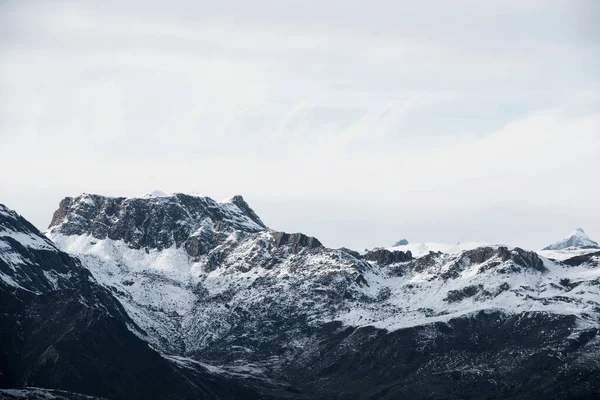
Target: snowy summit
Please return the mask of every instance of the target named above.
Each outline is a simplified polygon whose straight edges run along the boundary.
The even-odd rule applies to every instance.
[[[580,228],[576,229],[576,230],[566,237],[557,242],[546,247],[542,250],[561,250],[569,248],[582,248],[586,249],[593,248],[600,248],[598,242],[594,241]]]

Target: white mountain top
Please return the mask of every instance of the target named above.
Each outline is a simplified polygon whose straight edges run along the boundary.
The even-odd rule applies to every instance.
[[[145,198],[158,197],[170,197],[174,194],[171,194],[164,192],[160,190],[155,189],[148,193],[146,193],[141,197]]]
[[[590,238],[580,227],[573,232],[569,235],[555,243],[548,246],[543,249],[547,251],[550,250],[562,250],[572,248],[587,249],[589,248],[600,249],[600,245],[595,241]]]
[[[488,246],[490,244],[483,242],[460,242],[456,244],[452,244],[431,242],[426,242],[424,243],[410,243],[403,245],[395,246],[387,248],[387,250],[394,251],[401,251],[405,252],[410,251],[414,257],[418,258],[428,254],[431,252],[439,252],[447,254],[456,254],[468,250],[473,250],[480,247]]]

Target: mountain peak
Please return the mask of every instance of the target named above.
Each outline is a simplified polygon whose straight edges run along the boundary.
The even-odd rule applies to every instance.
[[[70,197],[63,199],[54,215],[49,228],[50,232],[66,236],[79,235],[90,235],[97,239],[122,240],[135,249],[143,247],[161,249],[173,246],[179,247],[189,238],[201,230],[235,231],[258,232],[268,229],[241,196],[236,196],[225,202],[217,202],[211,198],[177,193],[169,195],[156,191],[147,196],[127,198],[123,197],[109,197],[98,195],[84,194],[74,198]]]
[[[562,239],[544,248],[543,250],[561,250],[569,248],[600,248],[600,246],[597,242],[593,240],[586,234],[582,228],[578,228],[569,235]]]

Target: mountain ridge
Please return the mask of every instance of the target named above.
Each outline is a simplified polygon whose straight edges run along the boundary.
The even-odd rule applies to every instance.
[[[410,252],[380,249],[363,255],[343,249],[328,249],[306,235],[278,233],[266,227],[254,230],[228,223],[231,217],[201,225],[207,215],[199,213],[195,222],[169,246],[137,243],[127,240],[134,234],[97,235],[89,224],[64,230],[60,223],[47,233],[60,247],[79,256],[87,267],[104,286],[111,287],[128,312],[147,334],[144,338],[163,354],[217,366],[224,371],[241,368],[296,386],[316,397],[330,398],[346,380],[335,359],[337,355],[350,361],[350,349],[342,350],[348,333],[360,339],[361,346],[384,346],[378,332],[386,332],[397,338],[411,336],[406,345],[422,347],[428,332],[444,341],[466,340],[485,324],[509,323],[508,346],[519,352],[509,335],[520,335],[516,324],[521,320],[529,320],[533,331],[552,323],[562,327],[561,334],[554,339],[561,342],[596,331],[599,312],[597,274],[592,258],[573,266],[550,260],[530,251],[498,245],[479,245],[449,253],[431,252],[414,257]],[[362,370],[374,381],[362,383],[373,391],[375,382],[386,383],[373,377],[381,371]],[[444,328],[447,324],[459,326],[456,338],[450,339]],[[486,352],[484,342],[479,342],[477,353],[463,353],[466,360]],[[496,372],[490,376],[514,382],[515,377]],[[425,390],[427,375],[417,379],[419,388]],[[457,397],[468,395],[467,388],[459,385]],[[167,225],[179,229],[178,218],[172,218]],[[524,354],[538,354],[534,342]],[[151,208],[139,206],[139,210],[158,216]],[[326,370],[336,379],[325,383]],[[151,225],[139,224],[138,229],[154,229]],[[190,250],[190,243],[198,243],[199,250]],[[398,364],[382,355],[382,362]],[[324,343],[331,353],[323,357]],[[428,358],[419,352],[419,364]],[[109,226],[118,226],[119,220],[111,220]],[[502,363],[513,363],[507,358],[502,358]],[[588,345],[595,349],[595,338]],[[370,340],[368,332],[377,333]],[[456,343],[461,352],[467,351]]]
[[[345,249],[330,249],[308,235],[279,233],[265,226],[246,203],[233,199],[219,203],[211,199],[184,195],[151,196],[133,199],[83,195],[62,202],[45,239],[32,240],[29,234],[0,234],[0,271],[10,271],[20,284],[14,272],[24,268],[18,257],[25,246],[49,246],[73,261],[72,273],[79,271],[119,308],[120,334],[143,341],[159,358],[152,362],[202,384],[206,397],[227,398],[238,396],[287,399],[376,398],[436,398],[465,399],[489,396],[530,399],[561,398],[585,398],[600,390],[600,254],[588,253],[560,262],[517,247],[486,245],[449,252],[431,252],[416,255],[396,249],[380,249],[362,254]],[[98,395],[106,395],[91,387],[67,386],[53,381],[53,387]],[[43,264],[34,263],[32,274],[45,277]],[[59,282],[39,286],[54,293],[62,286]],[[60,301],[46,302],[61,312]],[[45,328],[59,335],[61,325]],[[96,330],[102,334],[113,328],[99,326]],[[15,301],[37,294],[18,294]],[[82,339],[91,334],[81,327]],[[218,385],[232,386],[233,393]]]
[[[259,396],[254,390],[222,376],[213,376],[204,368],[189,371],[166,359],[140,339],[145,334],[113,295],[111,288],[100,285],[87,268],[76,258],[61,251],[30,223],[17,213],[0,204],[0,330],[0,340],[3,344],[0,353],[0,388],[19,388],[32,386],[66,390],[66,393],[43,389],[0,390],[0,398],[85,398],[77,393],[116,399],[147,398],[206,399],[235,398],[273,398],[269,396]]]

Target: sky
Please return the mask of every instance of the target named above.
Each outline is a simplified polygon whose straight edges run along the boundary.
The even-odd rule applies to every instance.
[[[171,1],[4,1],[0,5],[0,200],[44,230],[61,198],[91,192],[113,196],[138,196],[156,189],[168,192],[195,192],[220,200],[240,193],[270,228],[316,236],[327,246],[359,249],[388,246],[400,239],[453,243],[476,240],[538,249],[580,227],[598,241],[600,237],[600,3],[595,0],[521,0],[517,1],[435,0]]]

